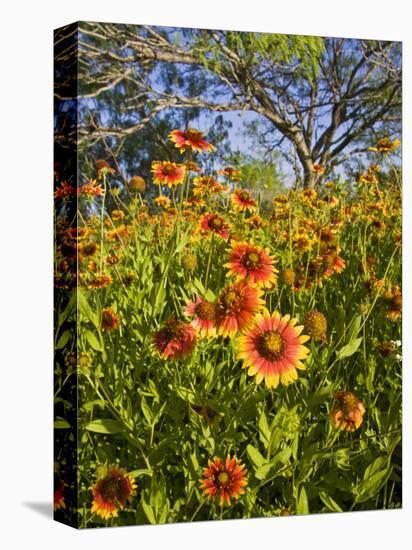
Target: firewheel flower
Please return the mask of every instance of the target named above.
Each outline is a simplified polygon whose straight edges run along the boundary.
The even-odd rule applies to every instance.
[[[118,509],[124,509],[127,501],[131,501],[132,497],[136,495],[136,490],[137,486],[133,478],[125,470],[116,465],[108,467],[103,478],[98,479],[94,485],[90,487],[93,497],[93,501],[91,511],[99,516],[103,519],[108,519],[111,517],[118,517]]]
[[[397,321],[401,318],[402,314],[402,295],[399,287],[397,286],[392,287],[384,293],[383,297],[386,302],[387,306],[387,310],[385,314],[387,318],[393,321]]]
[[[297,320],[291,319],[289,315],[281,316],[277,311],[271,314],[266,310],[261,314],[257,315],[254,323],[246,332],[237,338],[238,358],[243,360],[245,368],[248,368],[248,374],[256,377],[256,383],[260,384],[264,380],[267,387],[276,388],[280,381],[284,386],[293,383],[297,378],[297,369],[306,369],[301,361],[307,358],[309,351],[303,344],[310,339],[308,335],[301,335],[304,326],[296,326]]]
[[[228,455],[225,461],[217,457],[208,461],[208,465],[203,471],[203,475],[200,481],[200,487],[204,495],[211,500],[217,500],[222,507],[225,504],[230,505],[232,498],[237,499],[245,493],[244,487],[248,484],[247,475],[247,471],[244,464],[235,457]]]
[[[174,130],[169,134],[169,138],[182,153],[188,149],[195,151],[202,152],[204,151],[208,152],[216,149],[213,145],[209,143],[204,139],[204,135],[200,130],[189,128],[185,130]]]
[[[171,359],[176,360],[188,355],[193,351],[197,341],[195,328],[191,325],[185,322],[179,321],[172,317],[154,334],[154,341],[155,347],[160,355],[165,359]]]
[[[120,324],[120,316],[113,311],[111,307],[107,307],[102,310],[102,321],[101,323],[103,331],[110,331],[114,330],[118,328]]]
[[[189,301],[184,310],[185,314],[189,317],[192,317],[191,325],[195,328],[202,337],[210,337],[215,336],[216,332],[215,325],[215,305],[212,303],[198,296],[197,295],[195,302]]]
[[[94,197],[103,196],[104,194],[104,190],[101,185],[96,182],[96,180],[90,180],[78,188],[78,195],[81,196],[85,196],[85,197],[90,199]]]
[[[110,166],[104,159],[99,159],[95,161],[95,166],[98,178],[99,179],[108,174],[114,174],[115,170],[112,168]]]
[[[315,174],[319,176],[324,174],[326,168],[320,165],[315,163],[314,165],[313,163],[312,169]]]
[[[57,477],[58,476],[55,476],[54,483],[54,509],[55,511],[59,509],[65,509],[66,507],[65,501],[64,498],[64,494],[65,482]]]
[[[229,237],[229,226],[222,217],[216,214],[207,214],[202,218],[201,218],[199,223],[201,231],[207,233],[211,232],[220,236],[226,241]]]
[[[332,250],[327,254],[323,256],[323,262],[324,266],[323,277],[329,277],[336,273],[340,273],[346,268],[346,263],[344,259],[340,256],[339,256],[337,252]]]
[[[232,201],[235,208],[240,211],[253,211],[256,207],[256,200],[252,197],[248,191],[240,189],[236,189],[232,196]]]
[[[365,409],[363,403],[358,399],[356,395],[348,391],[340,391],[334,394],[336,405],[330,413],[330,419],[335,428],[337,429],[349,431],[355,431],[361,426]]]
[[[241,171],[236,169],[235,168],[230,166],[225,166],[222,170],[218,170],[217,173],[225,176],[230,179],[234,181],[239,181],[241,177]]]
[[[154,183],[159,185],[164,184],[171,188],[182,183],[184,180],[186,169],[185,165],[167,161],[159,162],[161,161],[153,161],[151,169]]]
[[[68,183],[66,182],[61,182],[60,187],[57,188],[55,192],[55,198],[58,199],[64,199],[68,197],[75,196],[77,192],[76,188]]]
[[[213,176],[207,175],[202,175],[194,178],[193,183],[193,193],[195,197],[206,197],[219,194],[226,190],[226,187],[219,183]]]
[[[381,138],[375,147],[369,147],[369,151],[384,153],[388,153],[392,152],[400,146],[400,140],[396,138],[393,142],[388,138]]]
[[[171,203],[170,199],[162,194],[154,199],[154,201],[159,208],[167,209],[170,207]]]
[[[249,327],[252,323],[255,314],[262,309],[264,302],[262,298],[262,292],[257,286],[248,286],[245,282],[241,281],[234,284],[230,284],[223,288],[216,302],[215,320],[218,334],[225,336],[233,336]]]
[[[271,287],[276,284],[276,275],[277,271],[274,266],[274,260],[270,255],[268,249],[264,249],[249,243],[243,242],[233,242],[231,250],[229,254],[230,261],[223,266],[229,269],[228,276],[234,276],[239,280],[246,280],[259,285]]]

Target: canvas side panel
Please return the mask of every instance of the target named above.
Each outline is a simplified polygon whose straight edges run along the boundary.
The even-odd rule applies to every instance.
[[[72,24],[54,31],[54,231],[54,334],[55,338],[54,365],[54,520],[77,528],[79,526],[78,515],[77,445],[77,394],[78,390],[77,375],[77,287],[78,280],[77,211],[77,58],[78,24]]]

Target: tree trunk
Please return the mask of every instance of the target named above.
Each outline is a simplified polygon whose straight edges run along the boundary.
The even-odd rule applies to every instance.
[[[317,178],[316,174],[312,173],[314,172],[310,170],[309,171],[305,170],[304,173],[304,188],[307,189],[312,189],[314,188],[316,184]]]

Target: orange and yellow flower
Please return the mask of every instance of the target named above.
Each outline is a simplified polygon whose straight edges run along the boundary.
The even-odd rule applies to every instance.
[[[304,326],[296,326],[297,320],[291,319],[289,315],[282,316],[277,311],[271,314],[266,310],[261,314],[257,315],[253,325],[242,335],[237,338],[238,358],[243,360],[245,368],[248,368],[248,374],[256,377],[256,384],[261,383],[263,379],[268,388],[276,388],[279,383],[286,385],[294,382],[298,377],[296,368],[303,370],[306,366],[301,362],[307,357],[309,350],[303,344],[310,339],[308,335],[301,335]]]
[[[299,231],[293,236],[292,241],[292,245],[294,250],[298,253],[302,253],[310,251],[313,247],[314,241],[308,234],[302,231]]]
[[[212,303],[198,296],[197,296],[194,302],[189,301],[184,309],[186,315],[192,318],[191,324],[202,337],[211,337],[216,335],[215,320],[215,304]]]
[[[154,199],[154,201],[159,208],[167,209],[169,208],[171,204],[171,200],[167,197],[163,195],[160,195]]]
[[[201,218],[199,223],[200,225],[200,230],[205,233],[209,233],[211,232],[220,236],[226,241],[229,237],[229,226],[222,217],[216,214],[207,214]]]
[[[89,286],[92,288],[105,288],[110,285],[113,281],[112,275],[108,274],[103,274],[101,275],[95,275],[93,279],[90,281]],[[110,323],[112,322],[109,323],[109,316],[107,313],[105,323],[112,324]],[[107,328],[104,330],[112,330]]]
[[[321,165],[314,163],[312,167],[312,171],[317,175],[319,176],[324,174],[325,172],[325,167],[324,167]]]
[[[192,161],[189,161],[185,164],[188,171],[199,173],[203,171],[202,170],[200,166],[196,163]]]
[[[229,269],[228,276],[234,276],[239,280],[246,280],[254,284],[261,285],[265,287],[271,287],[276,284],[277,279],[276,275],[277,271],[274,266],[274,260],[270,255],[268,249],[264,249],[249,243],[243,242],[238,243],[234,241],[229,256],[229,262],[223,265]]]
[[[213,151],[216,149],[213,145],[209,143],[204,139],[204,135],[200,130],[189,128],[185,130],[174,130],[169,134],[169,138],[182,153],[188,149],[195,151],[202,152],[204,151],[208,152]]]
[[[387,310],[385,314],[387,318],[393,321],[397,321],[401,318],[402,314],[402,295],[399,286],[394,286],[385,292],[383,297],[387,304]]]
[[[361,426],[365,409],[363,403],[358,399],[356,395],[348,391],[340,391],[335,394],[336,405],[330,413],[330,419],[335,428],[337,429],[349,431],[355,431]]]
[[[129,500],[130,502],[132,497],[136,495],[136,490],[137,486],[133,477],[127,474],[126,470],[116,465],[108,467],[103,478],[97,480],[95,484],[89,489],[92,491],[93,501],[91,511],[99,516],[103,519],[107,519],[118,516],[118,509],[123,510]]]
[[[98,178],[99,179],[108,174],[114,174],[115,170],[103,159],[99,159],[95,161],[95,166]]]
[[[232,198],[232,202],[235,208],[240,211],[253,211],[256,207],[256,200],[252,197],[248,191],[241,189],[236,189],[233,194],[231,198]]]
[[[199,176],[193,179],[193,193],[195,197],[205,197],[222,193],[227,188],[217,181],[213,176],[207,175]]]
[[[252,323],[255,314],[262,309],[264,302],[262,298],[262,291],[256,286],[248,286],[245,282],[241,281],[234,284],[230,284],[223,288],[218,297],[216,304],[215,319],[218,334],[225,336],[233,336],[249,327]]]
[[[102,310],[102,320],[101,322],[102,330],[107,332],[112,331],[116,329],[120,326],[120,316],[114,312],[112,308],[108,307]]]
[[[172,317],[154,334],[154,341],[155,347],[160,355],[165,359],[177,360],[190,354],[193,350],[197,341],[195,328],[190,324],[180,321],[179,321]]]
[[[78,193],[77,192],[76,188],[70,184],[66,182],[61,182],[60,187],[57,188],[54,195],[56,199],[64,199],[68,197],[74,196]]]
[[[326,254],[323,258],[324,265],[324,269],[323,276],[325,277],[329,277],[336,273],[340,273],[346,268],[346,263],[344,259],[336,253],[332,251],[330,254]]]
[[[267,221],[258,215],[254,215],[245,220],[245,222],[251,229],[252,230],[256,230],[261,228],[267,225]]]
[[[185,165],[172,162],[168,161],[153,161],[151,169],[154,183],[160,185],[164,184],[171,188],[182,183],[184,180],[186,172],[186,168]]]
[[[104,190],[101,185],[96,182],[96,180],[90,180],[78,188],[78,195],[80,196],[84,196],[88,198],[90,198],[104,195]]]
[[[225,504],[230,505],[232,498],[237,499],[246,492],[244,488],[248,484],[247,475],[247,471],[244,464],[235,457],[228,455],[225,461],[217,457],[208,461],[208,465],[203,471],[203,476],[200,482],[200,487],[204,495],[211,500],[217,500],[222,507]]]
[[[53,507],[55,511],[59,509],[65,509],[66,507],[65,501],[64,498],[64,494],[65,482],[61,479],[57,478],[57,476],[55,476],[54,483],[55,487],[54,488],[54,503]]]
[[[392,152],[397,149],[400,145],[400,140],[396,139],[393,141],[388,138],[381,138],[380,140],[379,138],[377,145],[374,147],[369,147],[369,151],[384,153],[387,153]]]
[[[241,177],[241,171],[236,169],[235,168],[230,166],[227,166],[222,169],[217,171],[218,174],[223,175],[230,179],[234,181],[239,181]]]

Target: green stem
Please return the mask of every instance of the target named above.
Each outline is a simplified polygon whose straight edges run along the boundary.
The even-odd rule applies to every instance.
[[[206,272],[205,279],[205,283],[204,285],[205,289],[205,293],[208,289],[208,282],[211,264],[212,254],[213,256],[214,244],[215,236],[212,232],[211,243]]]
[[[104,214],[105,200],[107,188],[106,183],[106,176],[107,175],[103,174],[103,185],[104,191],[102,199],[101,215],[100,234],[100,275],[102,275],[103,269],[103,265],[104,243]]]

